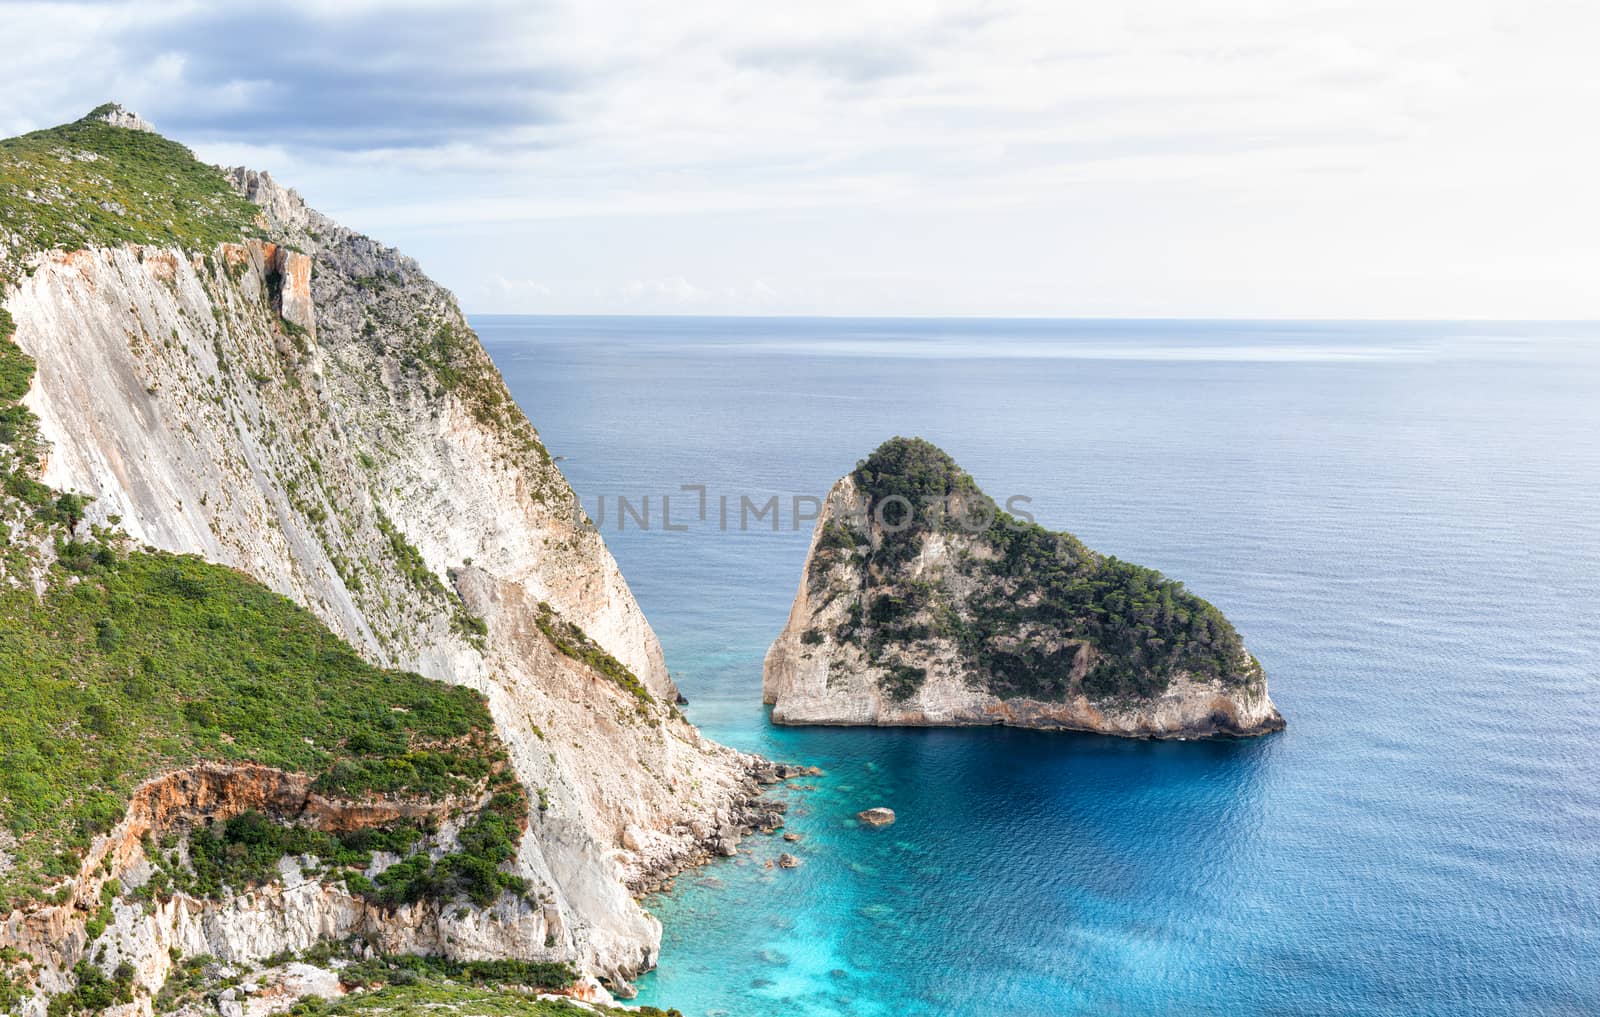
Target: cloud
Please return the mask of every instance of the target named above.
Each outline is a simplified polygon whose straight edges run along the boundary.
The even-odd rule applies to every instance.
[[[450,282],[495,303],[599,310],[688,305],[707,310],[753,306],[751,278],[774,280],[762,306],[788,310],[1071,312],[1092,296],[1095,309],[1243,312],[1281,302],[1358,310],[1365,291],[1390,314],[1489,291],[1474,281],[1504,266],[1532,311],[1540,284],[1521,268],[1530,249],[1581,274],[1599,270],[1592,241],[1562,226],[1598,212],[1589,182],[1600,170],[1600,139],[1580,128],[1600,101],[1588,51],[1600,14],[1583,6],[1533,8],[1511,1],[1289,5],[1251,0],[1138,0],[1077,5],[1034,0],[816,0],[799,8],[710,0],[663,6],[641,0],[348,3],[279,2],[268,8],[106,3],[4,4],[0,16],[15,44],[0,69],[0,131],[13,132],[74,118],[106,98],[126,102],[209,159],[268,167],[330,213],[416,250]],[[907,267],[903,281],[884,285],[869,262]],[[545,289],[498,286],[498,279],[540,279]],[[1407,298],[1391,280],[1422,273]],[[1567,272],[1552,300],[1578,292]],[[542,252],[557,241],[566,265]]]
[[[494,274],[485,285],[486,290],[500,297],[528,295],[537,298],[550,297],[554,292],[552,287],[538,280],[526,279],[508,279],[502,275]]]
[[[734,61],[741,66],[788,72],[799,70],[840,78],[855,83],[871,82],[907,74],[924,68],[924,57],[910,46],[900,42],[860,38],[804,44],[775,44],[750,48],[734,55]]]
[[[273,141],[280,144],[343,151],[446,146],[458,142],[511,136],[560,122],[562,98],[585,86],[584,74],[548,46],[522,48],[520,40],[537,36],[546,25],[546,13],[537,6],[503,4],[478,6],[470,15],[451,7],[414,4],[397,7],[279,4],[267,9],[239,5],[183,6],[136,15],[118,4],[104,7],[101,60],[144,77],[133,85],[140,107],[170,132],[225,141]]]

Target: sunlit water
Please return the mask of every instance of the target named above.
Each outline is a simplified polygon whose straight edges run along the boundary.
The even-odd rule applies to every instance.
[[[786,791],[797,845],[754,836],[747,853],[681,877],[675,891],[648,902],[667,927],[659,971],[643,979],[640,999],[699,1015],[1600,1014],[1600,330],[1595,326],[480,318],[483,340],[592,513],[606,500],[605,535],[661,640],[697,723],[720,741],[827,770],[812,790]],[[817,495],[886,437],[899,433],[940,443],[994,496],[1026,495],[1041,523],[1074,531],[1095,548],[1162,569],[1223,608],[1267,667],[1288,732],[1248,743],[1162,744],[1002,730],[776,729],[760,705],[761,656],[783,623],[800,574],[810,524],[791,525],[792,495]],[[653,528],[617,530],[616,496],[651,502]],[[738,531],[739,496],[758,504],[781,496],[780,531],[766,518]],[[861,829],[853,813],[880,804],[897,810],[893,827]],[[805,861],[792,872],[762,867],[785,848]],[[687,533],[661,530],[661,494]],[[718,528],[720,495],[730,497],[729,531]]]

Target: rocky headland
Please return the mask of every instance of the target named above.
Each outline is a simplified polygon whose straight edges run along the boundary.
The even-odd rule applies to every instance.
[[[488,977],[601,1001],[655,963],[662,930],[637,897],[783,817],[761,794],[778,777],[769,763],[707,741],[683,716],[658,643],[605,546],[449,294],[403,254],[326,218],[264,173],[206,166],[133,114],[109,104],[74,123],[0,142],[0,760],[0,1011],[144,1013],[216,964],[223,980],[310,951],[372,966],[368,981],[391,981],[389,955],[427,956],[432,971]],[[283,989],[268,1010],[290,1007],[297,994]]]

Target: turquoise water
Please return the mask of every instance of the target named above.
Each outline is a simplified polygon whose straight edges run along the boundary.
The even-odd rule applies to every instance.
[[[480,318],[473,323],[592,514],[606,498],[606,537],[663,643],[696,722],[718,740],[827,770],[814,789],[786,791],[798,845],[752,837],[748,853],[687,875],[650,905],[667,926],[660,970],[642,980],[640,999],[701,1015],[1600,1014],[1600,329],[1593,325],[1379,324]],[[1289,731],[1250,743],[1164,744],[998,730],[775,729],[759,704],[761,655],[782,626],[799,577],[810,525],[791,528],[789,497],[820,492],[883,439],[899,432],[937,441],[996,496],[1025,495],[1041,523],[1073,530],[1095,548],[1168,571],[1223,608],[1267,667]],[[737,528],[738,496],[760,502],[782,498],[780,527]],[[652,528],[616,530],[616,496],[652,501]],[[851,816],[874,804],[894,807],[898,823],[862,830]],[[784,848],[805,860],[792,872],[761,867]],[[685,483],[707,486],[709,511],[703,523]],[[686,533],[660,529],[662,493]],[[733,499],[729,532],[716,524],[721,494]]]

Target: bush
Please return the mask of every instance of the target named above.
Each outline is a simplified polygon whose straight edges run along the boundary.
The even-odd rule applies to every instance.
[[[541,631],[559,652],[586,665],[636,698],[642,708],[654,704],[654,698],[632,671],[597,644],[578,626],[558,615],[548,603],[540,601],[536,622]]]
[[[132,1002],[134,969],[127,961],[120,964],[109,979],[99,967],[86,960],[78,963],[73,969],[75,986],[71,991],[59,993],[51,998],[48,1007],[48,1017],[68,1017],[75,1014],[96,1014],[110,1006]]]
[[[512,873],[501,872],[501,867],[514,859],[521,834],[520,822],[526,811],[526,798],[518,790],[494,796],[488,809],[460,832],[458,850],[434,860],[424,853],[413,854],[380,873],[375,880],[353,882],[347,877],[346,888],[380,906],[397,907],[428,900],[443,904],[462,894],[479,907],[491,906],[504,892],[525,893],[527,888],[525,881]]]

